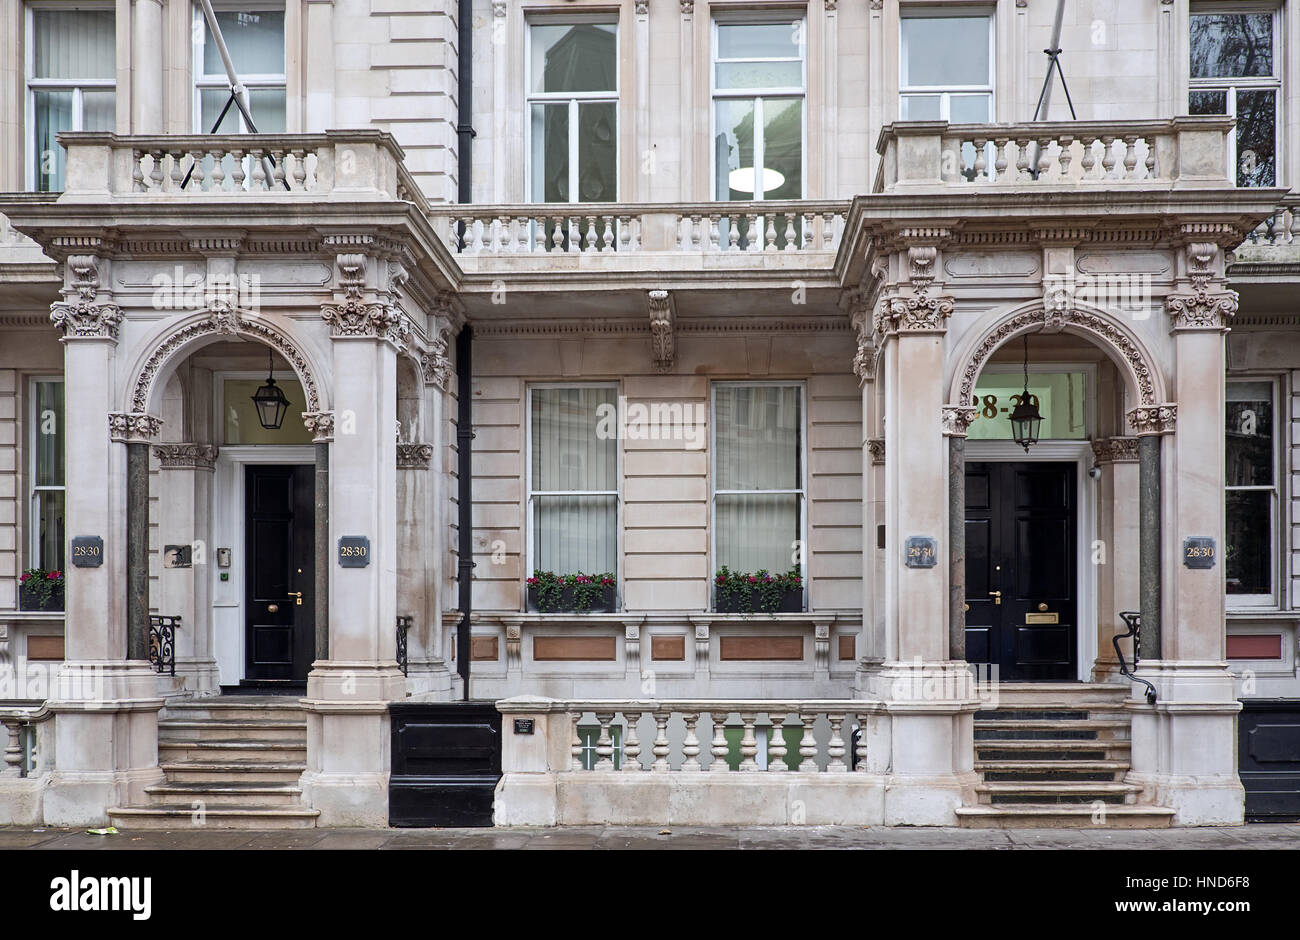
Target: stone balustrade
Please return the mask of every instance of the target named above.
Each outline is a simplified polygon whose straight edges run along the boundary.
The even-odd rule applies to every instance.
[[[452,252],[465,255],[545,253],[584,254],[615,252],[667,251],[712,254],[723,252],[833,252],[838,248],[849,206],[847,202],[791,201],[655,205],[587,204],[543,204],[504,206],[459,206],[434,216],[434,225]]]
[[[1276,246],[1300,244],[1300,195],[1291,195],[1286,198],[1273,214],[1262,222],[1249,236],[1247,243]]]
[[[805,701],[717,701],[662,700],[621,702],[599,701],[566,703],[571,722],[571,771],[607,772],[615,770],[613,728],[620,728],[620,772],[729,772],[731,745],[724,733],[728,727],[741,730],[738,772],[844,773],[850,769],[849,742],[853,722],[864,727],[873,704],[860,701],[825,702]],[[583,753],[589,749],[578,731],[589,713],[599,728],[592,761]],[[856,767],[865,774],[867,768],[866,737],[860,736],[856,748]],[[668,725],[679,718],[685,732],[679,741],[669,741]],[[654,737],[642,741],[639,728],[645,718],[654,724]],[[800,734],[797,752],[787,742],[786,727]],[[820,742],[814,729],[821,723],[829,728]],[[760,754],[759,732],[766,740],[766,753]],[[706,747],[703,743],[706,727],[712,730]]]
[[[68,132],[59,135],[59,141],[68,151],[66,185],[61,201],[84,201],[111,196],[160,197],[251,197],[263,200],[275,196],[298,198],[340,196],[413,201],[424,210],[429,205],[403,164],[404,153],[389,133],[363,129],[307,134],[207,135],[121,135],[97,132]]]
[[[728,699],[566,700],[521,696],[495,703],[503,718],[502,780],[498,783],[494,813],[496,825],[646,825],[675,823],[688,825],[879,824],[884,819],[885,779],[890,760],[888,721],[883,704],[875,700],[754,700]]]
[[[875,185],[876,193],[918,187],[1145,185],[1172,188],[1201,188],[1230,185],[1227,142],[1234,120],[1217,116],[1195,116],[1156,121],[1093,121],[986,124],[949,124],[945,122],[901,122],[883,127],[876,147],[882,158]]]
[[[4,730],[4,753],[3,764],[0,768],[0,777],[21,778],[30,776],[40,761],[42,732],[52,715],[45,705],[38,703],[20,705],[0,705],[0,725]]]

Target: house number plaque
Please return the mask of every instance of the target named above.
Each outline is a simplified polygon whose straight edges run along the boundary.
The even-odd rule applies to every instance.
[[[1192,569],[1209,569],[1214,567],[1216,551],[1215,540],[1211,537],[1200,536],[1184,538],[1183,549],[1183,558],[1185,567]]]
[[[100,567],[103,563],[103,538],[96,536],[73,537],[71,544],[71,559],[74,567]]]
[[[341,536],[338,543],[338,560],[341,567],[360,568],[368,566],[370,562],[370,545],[368,537],[362,536]]]
[[[932,537],[913,536],[906,539],[904,549],[906,566],[910,568],[932,568],[936,566],[938,559],[938,551],[937,540]]]

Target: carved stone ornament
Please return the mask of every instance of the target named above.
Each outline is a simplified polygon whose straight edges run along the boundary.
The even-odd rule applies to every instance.
[[[492,15],[497,18],[504,18],[507,14],[508,5],[507,0],[493,0],[492,5]]]
[[[67,285],[60,292],[64,299],[51,305],[50,320],[62,331],[64,339],[118,339],[118,326],[122,319],[119,307],[115,303],[97,303],[100,282],[97,257],[88,255],[69,256],[66,264],[70,277]]]
[[[853,370],[861,383],[874,381],[879,352],[868,324],[863,320],[858,324],[856,353],[853,362]]]
[[[1109,437],[1092,440],[1091,445],[1096,464],[1129,463],[1137,462],[1139,458],[1138,437]]]
[[[1139,437],[1143,436],[1167,434],[1174,431],[1177,415],[1177,405],[1172,403],[1150,406],[1140,406],[1129,411],[1127,415],[1130,425]]]
[[[1175,330],[1225,330],[1237,312],[1239,294],[1235,291],[1211,291],[1206,288],[1200,288],[1190,293],[1172,293],[1166,296],[1166,311],[1173,318]]]
[[[694,11],[694,0],[679,0],[680,9],[681,15],[693,15]]]
[[[109,430],[111,440],[124,443],[149,443],[161,430],[163,422],[160,418],[144,413],[130,413],[114,412],[108,414]]]
[[[648,15],[648,4],[649,0],[635,0],[634,9],[635,15],[640,16],[644,16]]]
[[[883,466],[885,462],[885,440],[882,438],[871,438],[867,443],[871,465],[876,466]]]
[[[322,318],[330,324],[332,337],[340,338],[370,338],[387,340],[400,348],[410,331],[406,318],[395,306],[385,303],[366,303],[352,298],[341,303],[321,305]]]
[[[186,469],[213,470],[218,453],[216,445],[192,443],[169,443],[154,446],[153,453],[163,469]]]
[[[971,406],[943,406],[942,411],[942,432],[944,436],[955,437],[965,437],[971,425],[978,416],[979,409]]]
[[[333,411],[316,412],[304,412],[302,416],[306,430],[313,435],[313,442],[320,443],[332,441],[335,423]]]
[[[397,469],[427,469],[433,454],[433,445],[424,443],[397,443]]]
[[[430,342],[430,349],[420,354],[420,359],[424,383],[437,386],[442,392],[448,390],[451,373],[451,364],[449,356],[450,338],[450,330],[442,329]]]
[[[909,297],[895,297],[889,303],[889,317],[894,329],[900,332],[942,332],[946,330],[946,321],[953,313],[955,306],[953,298],[948,296],[931,297],[925,294]]]
[[[272,347],[291,364],[300,382],[307,400],[307,410],[319,411],[319,398],[316,381],[304,356],[290,340],[268,324],[265,318],[244,319],[236,315],[232,320],[220,321],[210,314],[206,319],[195,321],[173,332],[157,345],[136,379],[132,397],[132,408],[141,413],[147,408],[153,383],[165,363],[175,352],[194,340],[213,333],[224,332],[229,328],[237,335],[255,340]]]
[[[648,292],[649,314],[653,359],[656,371],[662,374],[671,371],[675,359],[674,312],[672,299],[669,291],[656,289]]]
[[[1154,405],[1156,401],[1152,369],[1130,337],[1107,319],[1075,306],[1061,314],[1065,325],[1095,336],[1117,350],[1132,370],[1141,402],[1145,405]],[[970,401],[975,383],[984,363],[993,352],[1008,340],[1028,330],[1040,330],[1048,315],[1042,307],[1030,307],[1005,320],[984,337],[972,353],[962,373],[962,382],[956,400]]]

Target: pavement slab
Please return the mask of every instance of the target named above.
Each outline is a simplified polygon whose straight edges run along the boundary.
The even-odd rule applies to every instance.
[[[1300,849],[1300,824],[1253,824],[1248,826],[1151,830],[1065,829],[983,830],[918,827],[846,827],[812,826],[704,828],[664,826],[648,827],[598,827],[434,829],[327,829],[260,831],[224,830],[198,827],[175,830],[121,830],[117,835],[91,835],[83,829],[29,829],[0,827],[0,849],[91,850],[175,849],[184,850],[352,849],[463,850],[606,850],[899,849],[945,850],[982,849],[1193,850]]]

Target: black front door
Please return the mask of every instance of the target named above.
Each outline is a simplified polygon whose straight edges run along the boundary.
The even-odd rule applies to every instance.
[[[310,465],[246,467],[246,559],[245,582],[246,651],[245,680],[252,682],[305,682],[314,652],[314,467]]]
[[[1069,463],[972,462],[966,467],[966,657],[968,662],[997,664],[1001,680],[1073,680],[1077,677],[1076,528],[1076,464]]]

